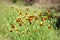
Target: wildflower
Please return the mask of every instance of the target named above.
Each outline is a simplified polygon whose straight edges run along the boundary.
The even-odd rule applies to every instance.
[[[20,24],[19,22],[19,26],[22,26],[21,22]]]
[[[21,11],[19,15],[22,15],[22,13]]]
[[[10,30],[10,32],[13,32],[13,30]]]
[[[42,18],[42,21],[46,20],[46,18]]]
[[[50,13],[50,10],[45,11],[48,13]]]
[[[31,22],[31,18],[35,17],[33,16],[29,16],[28,19],[25,20],[29,20],[27,21]]]
[[[48,25],[49,30],[51,27],[51,25]]]
[[[21,18],[19,18],[15,21],[18,22],[22,22]]]
[[[16,28],[15,27],[12,23],[12,28]]]
[[[40,22],[40,26],[43,26],[43,24],[44,23]]]
[[[16,32],[18,32],[18,29],[16,29]]]
[[[30,19],[34,17],[35,16],[29,16],[28,18]]]

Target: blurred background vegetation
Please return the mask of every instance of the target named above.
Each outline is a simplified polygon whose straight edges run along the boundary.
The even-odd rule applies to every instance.
[[[40,12],[41,9],[43,11],[43,10],[47,10],[45,8],[56,9],[56,10],[52,10],[52,14],[50,16],[52,16],[52,14],[54,14],[55,13],[55,14],[60,16],[59,14],[56,13],[60,12],[60,0],[0,0],[0,18],[1,20],[0,20],[0,26],[2,26],[2,27],[0,27],[0,40],[10,40],[10,38],[7,36],[10,35],[8,30],[11,28],[11,25],[13,21],[13,24],[15,24],[14,20],[19,16],[18,14],[18,12],[15,11],[17,9],[17,10],[20,10],[21,8],[22,12],[27,12],[24,10],[25,9],[25,7],[28,7],[30,9],[28,10],[29,13],[31,11],[31,13],[33,13],[33,11],[35,11],[36,10],[37,12],[39,11]],[[55,35],[53,36],[52,35],[55,34],[55,30],[52,29],[51,31],[50,30],[47,30],[49,32],[50,32],[47,37],[49,37],[49,35],[51,35],[50,37],[52,38],[52,40],[54,39],[52,37],[55,37]],[[44,30],[42,32],[44,32],[46,29],[43,28]],[[45,7],[40,9],[40,7]],[[14,38],[13,35],[10,36]],[[60,39],[60,34],[58,38]],[[55,40],[59,40],[54,38]],[[46,21],[46,24],[47,24],[47,21]],[[16,9],[15,7],[17,7]],[[13,5],[15,5],[13,6]],[[19,29],[19,30],[21,30]],[[50,33],[52,33],[50,34]],[[57,35],[57,33],[56,34]],[[5,34],[7,34],[5,35]],[[3,36],[5,36],[3,37]],[[3,5],[2,4],[3,4]],[[21,6],[22,6],[22,7]],[[3,16],[4,15],[4,16]],[[52,23],[53,24],[53,23]],[[47,26],[47,25],[46,25]],[[58,32],[58,31],[57,31]],[[15,35],[15,34],[14,35]],[[34,36],[35,37],[35,36]],[[5,38],[6,38],[6,39]],[[8,38],[8,39],[7,38]],[[23,39],[23,38],[22,38]],[[48,40],[49,40],[49,39]]]

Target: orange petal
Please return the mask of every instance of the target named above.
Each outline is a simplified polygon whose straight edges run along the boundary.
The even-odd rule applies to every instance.
[[[33,18],[35,16],[30,16],[27,18]]]
[[[29,21],[27,22],[31,22],[31,19],[25,19]]]

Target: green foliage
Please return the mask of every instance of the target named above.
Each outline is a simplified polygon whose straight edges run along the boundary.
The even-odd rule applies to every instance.
[[[58,33],[56,32],[56,30],[54,30],[54,28],[53,28],[53,23],[55,21],[55,19],[48,20],[48,18],[46,18],[47,17],[47,15],[43,15],[44,14],[44,12],[47,12],[45,11],[46,9],[43,9],[43,8],[38,8],[38,7],[27,7],[27,8],[26,7],[18,7],[18,8],[15,8],[15,7],[8,7],[3,5],[0,5],[0,18],[1,20],[0,20],[0,34],[2,34],[2,36],[0,37],[1,40],[1,37],[3,37],[5,35],[6,37],[9,37],[11,40],[60,40],[60,33],[58,37]],[[32,20],[32,23],[31,24],[26,20],[29,16],[36,16],[30,20]],[[22,27],[21,24],[19,24],[20,22],[18,23],[16,22],[17,19],[20,18],[22,19]],[[40,25],[41,21],[43,23],[43,26]],[[42,18],[46,18],[45,20],[42,20]],[[50,15],[52,17],[54,16],[52,14]],[[42,15],[39,15],[42,12]],[[40,18],[38,20],[35,19]],[[6,36],[6,34],[8,35]],[[2,40],[4,40],[3,38]],[[51,12],[51,13],[53,13]],[[25,22],[23,23],[23,22]],[[14,24],[12,25],[12,24]],[[4,7],[3,6],[4,6]],[[21,14],[22,13],[22,14]],[[27,13],[27,14],[26,13]],[[27,15],[28,14],[28,15]]]

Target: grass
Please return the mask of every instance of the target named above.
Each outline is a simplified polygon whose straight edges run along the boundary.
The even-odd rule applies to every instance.
[[[18,7],[18,8],[15,8],[15,7],[8,7],[8,6],[2,4],[0,5],[0,35],[2,36],[0,38],[3,38],[1,40],[4,40],[7,39],[7,36],[9,39],[8,40],[12,39],[11,40],[60,40],[60,34],[58,34],[59,31],[54,29],[53,26],[54,24],[53,24],[53,20],[55,22],[56,21],[54,16],[56,15],[54,13],[57,13],[53,11],[50,12],[48,12],[48,14],[45,14],[46,13],[46,11],[49,11],[46,9],[45,8],[38,8],[38,7],[35,7],[33,6],[33,7],[30,7],[30,6],[29,7]],[[51,19],[50,21],[48,17],[48,15],[50,15],[49,13],[51,13],[54,14],[53,16],[54,18]],[[45,19],[45,18],[47,18]],[[4,6],[4,7],[3,7]],[[45,15],[44,14],[45,14]],[[43,18],[43,19],[42,18]],[[30,21],[31,20],[31,21]]]

